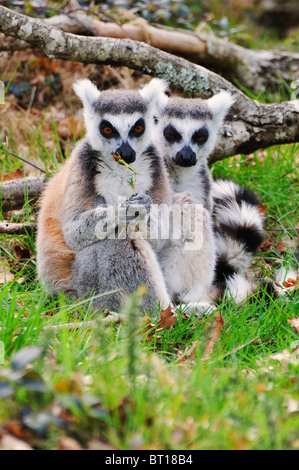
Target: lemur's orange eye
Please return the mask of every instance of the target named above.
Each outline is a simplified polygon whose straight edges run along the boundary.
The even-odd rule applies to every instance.
[[[106,135],[110,135],[112,132],[112,128],[110,127],[105,127],[104,126],[103,131]]]
[[[192,138],[193,142],[199,145],[201,145],[205,144],[209,137],[209,133],[206,127],[203,127],[193,134]]]
[[[137,133],[141,133],[143,130],[143,126],[139,125],[140,126],[136,126],[134,129],[135,132]]]

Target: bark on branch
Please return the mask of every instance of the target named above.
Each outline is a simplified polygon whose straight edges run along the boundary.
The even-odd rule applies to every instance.
[[[115,23],[106,23],[80,10],[76,10],[77,2],[72,1],[71,4],[75,11],[51,17],[43,20],[45,24],[56,27],[66,32],[122,39],[132,39],[140,42],[144,42],[154,47],[190,60],[195,63],[211,68],[217,72],[222,74],[231,81],[236,79],[243,85],[258,95],[262,88],[270,84],[278,88],[283,81],[289,84],[299,78],[299,54],[281,51],[249,50],[226,40],[217,37],[213,34],[196,33],[152,26],[146,21],[140,18],[122,25]],[[0,45],[0,50],[23,49],[29,46],[23,41],[15,40],[15,44],[3,35]]]
[[[3,182],[0,187],[0,194],[1,198],[0,205],[0,209],[5,212],[12,210],[20,209],[25,204],[26,200],[37,201],[45,185],[46,180],[45,177],[29,177],[24,179],[17,179]]]
[[[0,234],[13,235],[27,234],[28,233],[32,235],[35,231],[36,229],[36,225],[34,224],[26,224],[16,223],[0,222]]]
[[[133,39],[137,41],[144,42],[154,47],[190,60],[195,63],[212,69],[218,73],[222,73],[231,81],[235,79],[258,95],[263,87],[270,83],[279,88],[282,79],[288,84],[299,78],[299,54],[280,51],[250,50],[220,38],[213,34],[197,33],[151,26],[146,20],[139,18],[123,25],[115,23],[106,23],[86,14],[80,7],[76,0],[71,0],[69,3],[72,10],[66,15],[61,14],[44,20],[48,25],[56,27],[66,32],[90,34],[96,36],[125,39]]]
[[[38,48],[48,57],[87,63],[107,64],[128,67],[156,77],[164,78],[169,84],[179,88],[187,93],[205,98],[209,97],[223,89],[228,91],[236,96],[236,103],[233,107],[228,120],[223,127],[223,133],[219,139],[217,147],[210,161],[218,160],[239,153],[250,153],[260,148],[264,148],[277,144],[299,142],[299,101],[293,101],[276,104],[262,104],[249,98],[226,80],[218,75],[200,66],[145,44],[129,39],[121,39],[93,37],[84,37],[64,32],[48,25],[41,21],[14,12],[4,7],[0,7],[0,31],[17,39],[24,40],[33,46]]]

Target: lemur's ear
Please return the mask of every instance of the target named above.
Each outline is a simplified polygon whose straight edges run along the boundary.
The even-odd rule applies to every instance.
[[[165,93],[168,87],[167,83],[161,79],[154,78],[147,84],[144,87],[140,92],[140,93],[144,99],[148,103],[151,108],[156,108],[161,113],[166,106],[168,101],[168,97]]]
[[[94,105],[98,99],[101,93],[93,83],[88,79],[82,79],[73,83],[73,88],[76,94],[81,100],[83,104],[84,108],[88,109],[89,110],[93,110]]]
[[[221,124],[226,115],[228,111],[234,103],[235,102],[235,98],[229,93],[225,91],[221,91],[221,92],[215,95],[211,98],[207,100],[208,105],[212,112],[214,118]]]

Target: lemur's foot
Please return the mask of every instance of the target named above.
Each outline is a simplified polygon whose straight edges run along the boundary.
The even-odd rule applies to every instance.
[[[194,314],[196,317],[200,317],[200,316],[204,317],[212,314],[217,308],[215,305],[207,302],[196,302],[198,303],[194,303],[182,304],[182,308],[185,314],[192,316],[190,315]]]

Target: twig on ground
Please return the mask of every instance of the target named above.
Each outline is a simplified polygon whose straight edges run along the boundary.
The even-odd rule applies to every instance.
[[[6,181],[0,184],[0,197],[1,195],[0,205],[3,213],[5,212],[22,208],[27,200],[30,201],[36,201],[40,196],[44,187],[47,179],[43,176],[39,176],[37,177],[32,177],[22,178]]]
[[[299,231],[299,227],[295,227],[293,228],[265,228],[266,231]]]
[[[8,222],[1,222],[0,225],[0,234],[15,235],[26,234],[28,233],[32,235],[35,231],[36,229],[36,225],[34,224],[11,223]]]
[[[68,330],[73,331],[84,326],[88,328],[95,328],[98,324],[98,320],[92,320],[85,322],[86,321],[66,323],[54,325],[47,325],[41,328],[42,331],[49,330],[55,331],[59,331],[65,328],[70,329]],[[124,321],[122,315],[116,312],[111,312],[105,317],[101,318],[101,322],[106,326],[108,326],[113,323],[120,323]],[[20,327],[17,331],[25,331],[29,328],[25,327]],[[0,331],[5,330],[5,327],[0,327]],[[40,329],[36,327],[32,329],[34,330]]]
[[[46,171],[41,168],[35,164],[23,158],[11,151],[12,150],[8,148],[4,148],[6,149],[4,150],[13,156],[19,159],[37,169],[45,174],[46,174]]]

